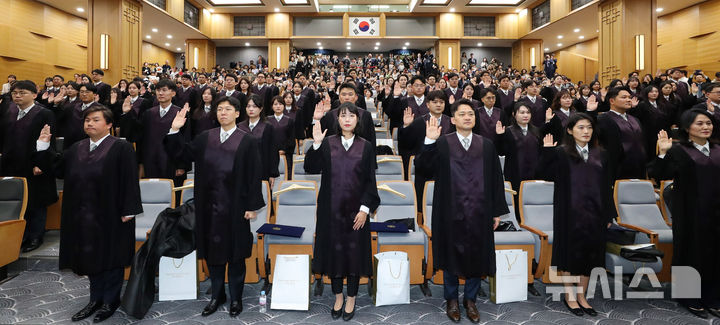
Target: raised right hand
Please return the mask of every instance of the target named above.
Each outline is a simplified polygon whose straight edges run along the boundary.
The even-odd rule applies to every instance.
[[[426,137],[433,140],[437,140],[440,137],[442,128],[439,124],[437,118],[431,116],[429,121],[426,122]]]
[[[522,94],[522,88],[518,87],[519,88],[516,88],[514,95],[514,100],[517,101],[521,98]]]
[[[665,130],[661,130],[658,134],[658,138],[657,142],[658,150],[659,154],[663,155],[667,153],[667,152],[672,146],[672,138],[669,138],[667,133]]]
[[[708,99],[706,102],[707,110],[712,113],[715,113],[715,107],[711,99]]]
[[[130,96],[127,96],[124,101],[122,106],[122,110],[123,114],[126,113],[128,113],[132,108]]]
[[[177,113],[172,123],[171,130],[174,131],[178,131],[185,125],[186,121],[187,120],[186,115],[189,109],[187,108],[183,108],[182,110]]]
[[[52,136],[50,126],[46,124],[42,129],[38,138],[38,141],[45,142],[47,143],[50,142],[51,136]]]
[[[554,141],[552,134],[548,134],[544,137],[543,142],[544,147],[554,147],[558,144]]]
[[[394,96],[400,96],[402,92],[402,89],[399,83],[400,82],[395,82],[394,86],[393,95]]]
[[[553,108],[548,108],[545,113],[546,120],[545,118],[546,123],[551,121],[552,119],[555,115],[552,109]]]
[[[404,111],[403,119],[403,123],[404,127],[406,127],[410,125],[413,122],[414,118],[414,114],[412,113],[412,109],[409,107],[407,107]]]
[[[448,99],[448,103],[451,105],[454,104],[455,100],[455,96],[451,94]]]
[[[500,135],[505,133],[505,128],[500,120],[496,124],[496,129],[495,127],[496,134]]]
[[[313,126],[313,140],[315,144],[321,144],[327,132],[327,129],[323,131],[321,127],[320,123],[315,123]]]

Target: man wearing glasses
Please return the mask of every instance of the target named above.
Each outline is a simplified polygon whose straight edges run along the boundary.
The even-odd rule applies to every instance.
[[[55,125],[54,115],[50,110],[34,102],[37,92],[37,87],[32,81],[26,80],[16,81],[11,89],[11,93],[13,102],[2,120],[3,140],[0,144],[2,148],[2,163],[0,163],[0,176],[23,177],[27,179],[28,189],[28,200],[27,209],[24,217],[27,222],[22,244],[22,252],[34,251],[42,245],[48,206],[57,201],[55,178],[51,171],[40,169],[35,161],[36,141],[44,125],[49,125],[53,130]],[[55,143],[53,138],[50,143]]]

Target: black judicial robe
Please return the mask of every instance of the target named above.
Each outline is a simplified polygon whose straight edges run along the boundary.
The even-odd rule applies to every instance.
[[[555,141],[561,142],[564,136],[567,125],[568,120],[570,116],[574,115],[577,111],[573,108],[571,108],[568,116],[559,109],[554,111],[554,116],[549,122],[545,123],[541,129],[541,133],[543,136],[548,133],[552,134]],[[596,119],[597,114],[593,111],[594,112],[587,112],[587,114]]]
[[[173,98],[173,104],[182,108],[187,102],[191,109],[195,108],[199,95],[194,87],[190,86],[185,91],[183,87],[179,87],[176,92],[176,94]]]
[[[320,189],[317,204],[316,235],[312,265],[313,273],[327,275],[331,277],[360,276],[370,276],[372,272],[372,256],[369,224],[370,220],[369,214],[363,227],[357,231],[353,230],[354,219],[363,204],[367,206],[372,214],[380,204],[375,175],[375,154],[374,145],[359,136],[355,137],[352,146],[346,151],[343,146],[339,135],[333,135],[325,138],[320,148],[314,150],[311,146],[305,157],[304,167],[307,173],[315,174],[322,173]]]
[[[111,91],[112,87],[108,84],[103,82],[101,82],[96,85],[97,91],[98,97],[99,95],[99,100],[98,102],[104,105],[109,106],[110,104],[110,99]],[[122,98],[118,98],[119,101]]]
[[[594,267],[605,267],[606,228],[608,223],[612,222],[616,214],[612,193],[612,178],[605,152],[598,148],[590,148],[588,161],[570,158],[563,147],[546,148],[542,147],[537,172],[542,179],[554,182],[553,217],[554,238],[551,265],[575,275],[589,275]]]
[[[312,124],[315,107],[318,102],[317,98],[315,96],[315,92],[310,88],[306,88],[301,94],[299,100],[296,100],[296,104],[298,108],[296,115],[296,139],[301,140],[308,138],[312,138]]]
[[[620,179],[646,179],[646,162],[645,143],[643,135],[643,129],[638,119],[627,113],[627,121],[617,114],[613,112],[608,112],[599,116],[597,120],[597,129],[599,142],[607,151],[608,166],[613,176],[613,180]]]
[[[586,112],[587,110],[587,104],[589,97],[587,99],[582,96],[579,97],[581,98],[577,98],[573,100],[572,107],[573,107],[579,112]]]
[[[133,216],[143,212],[141,201],[137,167],[134,149],[130,143],[112,136],[107,136],[94,151],[90,152],[90,139],[81,140],[60,154],[56,154],[52,146],[48,150],[38,153],[47,169],[53,168],[58,178],[64,179],[64,193],[62,209],[59,268],[64,269],[68,268],[80,275],[93,275],[107,270],[129,266],[135,253],[135,218],[123,223],[121,218],[125,216]]]
[[[229,96],[237,98],[241,104],[240,117],[236,120],[241,121],[247,119],[247,115],[245,109],[245,108],[247,104],[247,96],[240,91],[236,90]],[[218,93],[218,98],[222,97],[223,96],[227,96],[227,91],[228,90],[224,89]]]
[[[694,267],[700,274],[701,280],[702,298],[709,298],[720,299],[720,281],[717,276],[720,272],[720,261],[717,257],[720,252],[720,245],[718,234],[720,234],[720,201],[716,198],[720,190],[720,145],[710,144],[710,157],[705,156],[691,144],[675,144],[667,153],[664,159],[656,158],[649,168],[649,174],[658,184],[663,180],[674,180],[671,201],[673,244],[673,258],[672,265]]]
[[[190,142],[186,143],[184,138],[178,133],[166,136],[164,142],[165,152],[175,160],[183,160],[187,163],[194,162],[196,167],[194,189],[196,223],[195,234],[198,257],[206,260],[209,265],[220,265],[242,261],[251,255],[253,239],[249,223],[244,217],[246,211],[255,211],[265,206],[262,194],[261,163],[258,154],[258,140],[238,128],[221,144],[220,139],[220,128],[213,128],[202,133]]]
[[[396,98],[391,95],[388,101],[388,106],[384,108],[384,112],[390,119],[390,129],[398,128],[402,128],[403,124],[403,118],[405,109],[409,107],[412,109],[413,114],[417,117],[430,113],[425,99],[421,105],[418,106],[414,96],[400,96]]]
[[[375,129],[371,113],[362,109],[358,109],[358,123],[361,123],[361,128],[357,134],[359,136],[370,142],[374,147],[376,143],[376,136]],[[339,127],[339,123],[338,121],[339,109],[332,109],[326,113],[320,121],[323,130],[327,130],[326,136],[335,135]]]
[[[272,125],[266,121],[260,120],[251,131],[249,127],[249,120],[244,120],[237,125],[238,129],[244,132],[258,140],[258,152],[260,156],[262,180],[269,180],[269,178],[279,177],[279,172],[278,168],[279,162],[278,148],[275,147],[274,140],[274,129]]]
[[[440,137],[434,144],[425,145],[421,154],[417,156],[415,161],[417,169],[426,175],[433,175],[435,179],[432,219],[434,270],[442,270],[456,276],[477,277],[495,274],[495,252],[493,228],[494,218],[509,213],[505,199],[503,177],[499,159],[492,141],[476,134],[472,135],[472,141],[468,151],[464,150],[455,132]]]
[[[522,97],[517,102],[523,102],[530,108],[531,114],[531,123],[537,127],[542,127],[545,122],[545,112],[549,106],[548,100],[537,94],[534,104],[527,95]]]
[[[64,130],[64,134],[63,149],[67,149],[75,143],[88,137],[84,130],[84,120],[83,116],[84,112],[82,109],[83,102],[77,100],[74,106],[65,109],[67,109],[63,114],[61,120],[58,120],[58,127]],[[93,102],[86,110],[95,106],[101,106],[101,104]]]
[[[213,110],[206,112],[204,107],[195,108],[195,112],[192,113],[191,124],[190,123],[191,131],[191,139],[193,139],[203,132],[205,131],[219,126],[217,119],[216,112]]]
[[[266,115],[271,115],[273,114],[272,110],[272,106],[271,99],[277,92],[273,89],[274,87],[267,84],[263,84],[265,85],[261,89],[258,85],[253,85],[250,89],[251,93],[259,95],[263,101],[263,108]]]
[[[638,104],[638,106],[628,111],[628,114],[634,116],[642,123],[643,129],[643,136],[645,151],[648,162],[653,160],[654,154],[656,152],[657,136],[660,130],[671,131],[671,127],[674,123],[674,117],[678,114],[673,110],[672,106],[661,105],[656,101],[657,108],[647,101],[643,101]]]
[[[492,116],[488,115],[483,104],[479,108],[475,108],[476,123],[473,129],[473,133],[478,134],[490,140],[494,140],[496,135],[496,131],[495,131],[497,122],[500,121],[504,126],[507,122],[503,112],[499,108],[495,107],[492,110]]]
[[[57,105],[55,105],[50,108],[53,112],[55,116],[56,126],[57,126],[56,131],[55,137],[64,137],[66,133],[66,126],[64,128],[65,120],[69,114],[72,110],[76,103],[80,102],[79,96],[72,101],[67,98],[62,101]]]
[[[267,121],[273,128],[273,143],[277,151],[284,150],[287,166],[286,175],[291,175],[291,170],[293,162],[293,155],[295,150],[296,144],[294,135],[296,130],[294,128],[295,120],[285,115],[278,121],[274,115],[267,117]]]
[[[496,90],[497,98],[496,104],[502,109],[506,116],[512,116],[515,101],[514,100],[515,93],[514,93],[513,89],[509,89],[506,95],[500,87]]]
[[[517,124],[506,128],[505,133],[496,135],[495,139],[498,155],[505,156],[504,171],[505,179],[510,182],[514,190],[519,190],[519,186],[522,181],[535,179],[537,166],[539,159],[542,142],[543,131],[531,124],[528,124],[527,134],[523,135],[522,130]],[[516,195],[516,201],[518,196]]]
[[[463,91],[462,87],[459,85],[454,94],[453,94],[451,89],[449,85],[444,91],[448,98],[448,99],[452,96],[456,97],[455,98],[455,101],[459,101],[457,100],[462,99]]]
[[[36,142],[45,124],[49,125],[53,131],[56,127],[53,112],[37,103],[22,119],[17,120],[19,110],[15,103],[11,103],[6,114],[3,118],[1,129],[3,133],[2,154],[2,162],[0,166],[0,176],[23,177],[27,179],[28,187],[28,202],[27,207],[31,209],[50,205],[58,200],[55,178],[51,169],[39,168],[44,172],[40,175],[33,175],[33,167],[40,167],[36,156]],[[54,136],[51,140],[51,146],[54,146]]]
[[[145,111],[149,109],[152,104],[152,100],[145,98],[142,96],[138,96],[135,101],[131,103],[131,110],[136,117],[141,116]],[[132,130],[123,130],[122,126],[122,120],[123,116],[121,106],[120,111],[116,113],[113,109],[115,126],[120,126],[120,136],[127,138],[131,138]],[[122,102],[120,104],[122,107]]]

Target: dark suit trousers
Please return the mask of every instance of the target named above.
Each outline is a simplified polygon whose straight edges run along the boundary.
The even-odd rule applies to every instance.
[[[245,260],[239,262],[220,265],[208,265],[210,273],[212,295],[212,299],[217,299],[220,297],[225,295],[225,271],[227,266],[228,281],[230,297],[230,302],[241,301],[242,299],[246,269]]]
[[[108,304],[112,304],[119,303],[120,299],[120,294],[123,283],[124,268],[117,268],[108,270],[89,276],[90,284],[90,301],[99,301]]]
[[[443,272],[444,290],[444,296],[446,300],[459,300],[459,281],[458,277],[448,273],[449,272]],[[481,278],[466,278],[464,286],[464,299],[472,302],[476,301],[476,297],[481,283]]]
[[[47,214],[47,208],[45,207],[32,208],[32,209],[28,207],[25,214],[26,225],[24,233],[24,240],[42,239],[45,231],[46,220]]]
[[[347,276],[347,296],[352,297],[356,297],[359,289],[359,276]],[[331,278],[331,284],[332,290],[334,294],[341,294],[343,290],[343,283],[344,277],[338,277],[336,278]]]

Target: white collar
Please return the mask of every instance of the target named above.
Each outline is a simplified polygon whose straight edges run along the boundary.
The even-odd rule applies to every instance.
[[[211,105],[204,105],[203,109],[207,112],[210,112],[211,110]]]
[[[351,148],[354,142],[355,136],[353,133],[353,136],[347,140],[344,136],[340,135],[341,141],[344,147],[346,143],[349,151],[350,146]]]
[[[457,136],[460,141],[461,145],[463,144],[463,139],[469,139],[469,145],[473,144],[472,143],[472,132],[467,138],[462,136],[459,132],[455,132]]]
[[[455,93],[457,93],[455,92],[459,89],[456,87],[455,88],[449,87],[452,92]]]
[[[589,154],[589,147],[587,143],[585,146],[581,147],[576,143],[576,148],[578,152],[578,153],[582,155],[582,151],[585,150],[588,152],[588,156]]]
[[[96,86],[102,83],[102,81],[100,81],[93,84],[96,85]]]
[[[418,102],[423,103],[424,101],[424,95],[423,95],[420,97],[414,96],[416,102]]]
[[[518,124],[518,127],[525,133],[527,133],[529,129],[529,124],[524,126],[524,127]]]
[[[626,120],[627,120],[627,113],[621,113],[613,110],[609,110],[612,112],[620,116]]]
[[[486,113],[491,114],[492,114],[493,110],[493,108],[489,108],[489,110],[487,107],[483,106],[484,110],[485,108]]]
[[[99,147],[99,146],[103,140],[107,138],[110,134],[109,133],[102,138],[97,141],[98,142],[92,142],[94,141],[90,140],[90,146],[91,148],[94,143],[97,147],[95,148]]]
[[[506,95],[508,95],[509,91],[509,90],[504,89],[500,88],[501,91]]]
[[[691,141],[694,147],[698,150],[702,152],[702,148],[706,148],[708,151],[709,153],[710,147],[710,143],[708,140],[704,145],[700,145],[696,143]]]
[[[73,102],[76,98],[77,100],[77,96],[73,97],[67,97],[68,101],[71,102]]]
[[[257,86],[258,89],[261,89],[266,85],[264,84],[260,85]]]
[[[283,118],[284,114],[279,114],[281,115],[273,115],[274,117],[278,122]]]
[[[251,130],[260,122],[260,119],[259,119],[255,122],[250,122],[249,118],[248,121],[248,125]]]
[[[533,96],[527,95],[527,98],[534,102],[535,100],[536,102],[536,96]]]
[[[139,97],[139,94],[138,96],[132,97],[130,97],[131,102],[135,102]]]
[[[226,89],[226,96],[229,96],[235,92],[235,89],[229,90]]]
[[[231,130],[226,131],[220,127],[220,134],[222,140],[222,134],[227,134],[228,138],[234,133],[237,128],[235,125],[230,129]]]
[[[571,115],[570,114],[570,109],[568,109],[566,110],[561,107],[560,106],[560,111],[566,115],[567,116]]]
[[[183,91],[184,92],[191,88],[193,86],[190,86],[186,87],[182,87]]]
[[[159,107],[160,111],[165,111],[169,110],[172,106],[172,102],[171,101],[167,107],[162,107],[162,104],[159,104]]]
[[[83,111],[91,106],[94,102],[89,102],[91,103],[83,103],[81,104],[81,108]]]
[[[18,110],[21,111],[25,112],[25,115],[27,115],[27,114],[35,105],[34,101],[30,106],[25,109],[20,109],[18,105]]]
[[[668,95],[663,95],[663,97],[667,100],[669,100],[670,96]]]

